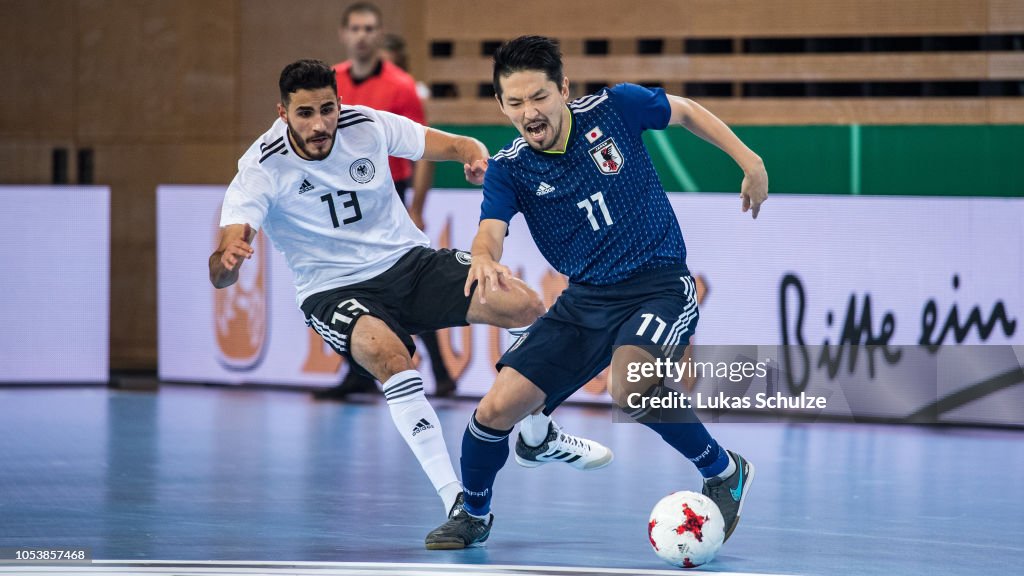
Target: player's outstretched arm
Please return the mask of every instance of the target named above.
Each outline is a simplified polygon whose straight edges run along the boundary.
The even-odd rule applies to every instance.
[[[253,230],[249,224],[232,224],[221,228],[219,247],[208,259],[210,281],[218,289],[228,287],[236,282],[242,264],[244,260],[252,257],[253,249],[250,243],[254,236]]]
[[[669,123],[681,125],[703,139],[717,146],[729,155],[740,167],[745,175],[741,186],[742,212],[750,210],[753,218],[757,218],[762,203],[766,200],[768,192],[768,179],[763,160],[742,142],[726,124],[699,104],[689,99],[670,95],[671,118]]]
[[[431,128],[427,128],[423,159],[437,161],[459,161],[463,163],[467,181],[475,185],[482,185],[489,155],[485,146],[477,139],[445,132]]]
[[[464,289],[464,293],[468,298],[473,283],[478,282],[477,291],[481,303],[486,303],[486,292],[500,289],[508,292],[513,276],[511,270],[498,262],[503,252],[503,246],[507,225],[504,221],[495,219],[485,219],[480,222],[478,232],[473,240],[471,249],[472,261]]]

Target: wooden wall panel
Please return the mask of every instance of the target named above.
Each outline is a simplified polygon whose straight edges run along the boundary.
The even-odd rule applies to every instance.
[[[992,33],[1019,33],[1024,30],[1024,3],[1020,0],[988,0],[989,12],[988,30]]]
[[[52,152],[54,148],[60,147],[68,150],[68,173],[73,183],[76,169],[74,150],[74,143],[70,140],[12,137],[0,137],[0,184],[52,184]]]
[[[697,100],[730,125],[755,125],[904,124],[1024,124],[1024,98],[837,98],[833,99],[773,98],[698,98]],[[468,102],[436,101],[428,102],[428,112],[437,124],[504,124],[508,122],[492,99],[483,99]]]
[[[552,2],[545,0],[523,0],[494,10],[469,10],[461,0],[431,0],[426,22],[428,37],[457,39],[494,37],[503,38],[529,33],[570,37],[636,38],[642,35],[650,37],[767,37],[868,34],[938,34],[983,33],[989,30],[992,20],[1014,21],[1022,17],[1022,3],[1011,0],[994,0],[990,15],[989,2],[964,0],[813,0],[644,0],[631,4],[615,0]]]
[[[338,37],[341,14],[349,3],[335,0],[305,0],[299,5],[264,0],[260,1],[243,1],[239,17],[239,58],[237,74],[240,96],[241,134],[251,141],[269,128],[275,116],[275,105],[279,101],[278,82],[280,71],[289,63],[302,58],[320,59],[332,65],[345,59],[345,54]],[[381,0],[376,2],[383,12],[385,29],[401,33],[406,17],[400,0]]]
[[[72,136],[74,130],[74,103],[77,95],[73,85],[75,60],[74,56],[75,26],[73,5],[63,0],[38,0],[33,2],[5,0],[0,3],[0,38],[4,49],[0,49],[0,71],[7,85],[0,92],[0,137],[25,136],[48,139]],[[0,166],[0,181],[4,180],[7,168]]]
[[[76,100],[79,138],[89,143],[140,142],[150,143],[231,140],[234,136],[233,108],[237,57],[234,37],[235,3],[227,0],[151,0],[144,2],[129,0],[82,0],[78,3],[80,44],[77,48],[78,96]]]
[[[338,24],[344,3],[326,0],[302,1],[301,6],[286,3],[264,2],[244,2],[244,8],[239,15],[239,43],[238,82],[241,137],[249,143],[260,134],[267,130],[276,116],[275,105],[279,101],[278,82],[280,71],[289,63],[302,58],[317,58],[332,64],[342,59],[337,37]]]
[[[988,18],[986,3],[968,0],[821,0],[814,2],[798,0],[778,0],[771,2],[752,0],[739,0],[731,2],[717,2],[713,0],[698,0],[692,4],[694,14],[707,14],[694,17],[693,34],[704,36],[736,36],[763,37],[851,35],[871,34],[876,35],[982,33],[987,30]]]
[[[169,144],[103,144],[95,147],[96,182],[111,185],[111,310],[110,314],[111,368],[116,369],[153,369],[157,364],[156,237],[155,193],[157,185],[168,183],[190,184],[228,183],[235,173],[236,147],[231,144]],[[205,262],[197,262],[197,266],[205,266]]]
[[[663,81],[710,82],[743,81],[849,81],[872,80],[908,81],[915,80],[975,80],[1024,78],[1024,52],[978,53],[888,53],[854,54],[755,55],[695,56],[608,56],[604,57],[564,56],[565,73],[574,81],[606,80],[610,82],[635,81],[642,78],[659,79]],[[488,81],[491,77],[492,64],[489,59],[477,57],[434,60],[427,78],[430,82]]]

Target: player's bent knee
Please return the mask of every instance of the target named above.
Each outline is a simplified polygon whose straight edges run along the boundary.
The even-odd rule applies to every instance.
[[[475,417],[476,421],[491,428],[502,429],[499,425],[504,419],[501,416],[501,408],[493,402],[482,402],[477,406]]]
[[[376,378],[381,381],[385,381],[395,374],[406,370],[415,369],[411,357],[403,343],[383,321],[375,317],[363,315],[359,318],[352,332],[351,347],[353,358]]]
[[[655,375],[646,375],[635,368],[654,361],[653,357],[641,348],[633,346],[622,346],[616,350],[613,357],[612,368],[608,384],[608,392],[615,404],[620,407],[627,407],[630,395],[639,394],[644,395],[653,387],[662,383],[662,378]]]
[[[519,310],[513,319],[514,327],[527,326],[533,324],[545,311],[542,303],[541,303],[539,299],[534,302],[529,302],[528,305]]]
[[[509,367],[504,367],[499,374],[492,389],[482,399],[477,409],[477,421],[486,426],[501,430],[511,429],[518,422],[544,404],[545,400],[545,393],[528,379]]]
[[[415,367],[411,359],[407,353],[399,354],[391,353],[382,358],[381,367],[382,372],[378,377],[379,380],[386,381],[396,374],[408,370],[413,370]]]
[[[630,396],[636,394],[645,395],[649,393],[653,387],[658,386],[664,383],[664,379],[659,377],[638,377],[634,374],[619,373],[617,374],[613,372],[608,384],[608,392],[615,404],[621,407],[626,406],[629,400]]]
[[[486,304],[481,303],[478,298],[474,297],[471,302],[467,315],[467,322],[474,324],[483,323],[505,328],[516,328],[531,325],[545,310],[542,302],[537,294],[531,290],[515,288],[511,291],[506,293],[497,292],[489,296]]]
[[[627,407],[630,394],[636,392],[643,393],[645,390],[650,388],[650,386],[641,390],[640,390],[633,386],[626,386],[620,383],[609,381],[608,392],[616,406],[623,407]],[[655,382],[650,385],[652,386],[657,383]]]
[[[504,405],[499,402],[493,401],[489,402],[483,400],[478,406],[476,410],[476,421],[485,426],[499,430],[510,430],[527,414],[520,414],[516,407],[508,405]]]
[[[511,300],[512,308],[509,312],[514,327],[518,327],[530,325],[538,318],[545,313],[546,309],[540,297],[536,292],[520,281],[517,283],[518,288],[515,292],[516,296]]]
[[[408,370],[416,369],[404,347],[401,352],[386,350],[380,350],[361,355],[355,355],[356,361],[379,381],[384,382],[396,374]]]

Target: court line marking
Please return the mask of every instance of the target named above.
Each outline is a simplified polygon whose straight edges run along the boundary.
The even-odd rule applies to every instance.
[[[360,575],[405,576],[431,575],[436,576],[476,576],[519,575],[552,576],[581,574],[651,576],[680,576],[680,569],[643,569],[524,565],[484,565],[462,564],[338,562],[299,562],[277,561],[251,562],[238,561],[94,560],[90,565],[46,566],[31,565],[9,566],[0,565],[0,574],[12,573],[57,576],[77,576],[85,574],[92,576],[119,576],[142,573],[153,575],[197,575],[224,576],[232,574],[279,576],[349,576]],[[777,574],[714,571],[717,576],[781,576]],[[688,573],[708,573],[700,570],[687,570]]]

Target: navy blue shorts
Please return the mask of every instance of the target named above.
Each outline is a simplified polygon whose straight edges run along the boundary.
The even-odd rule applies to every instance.
[[[509,366],[522,374],[546,393],[545,412],[549,413],[568,397],[596,376],[610,364],[615,347],[623,345],[639,345],[649,351],[660,350],[662,357],[678,360],[689,343],[699,320],[695,282],[686,270],[672,268],[647,272],[620,283],[608,286],[590,286],[570,284],[547,313],[536,321],[509,349],[498,362],[498,368]]]

